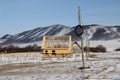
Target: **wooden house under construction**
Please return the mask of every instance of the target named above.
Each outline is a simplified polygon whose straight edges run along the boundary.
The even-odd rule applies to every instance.
[[[66,57],[67,58],[71,56],[72,43],[71,36],[43,36],[43,40],[42,45],[43,53],[42,57],[45,58],[59,58],[60,57],[61,58]]]

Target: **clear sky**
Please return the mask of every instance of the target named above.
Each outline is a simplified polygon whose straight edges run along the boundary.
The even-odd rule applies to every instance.
[[[74,26],[78,24],[78,14],[77,16],[78,5],[80,5],[82,18],[83,22],[84,25],[91,24],[110,25],[120,25],[120,0],[0,0],[0,37],[4,35],[5,34],[15,34],[24,31],[32,29],[39,27],[43,27],[55,24],[61,24],[69,26]]]

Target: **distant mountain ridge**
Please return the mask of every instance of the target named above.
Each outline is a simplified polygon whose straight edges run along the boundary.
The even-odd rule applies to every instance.
[[[9,34],[7,34],[2,37],[0,38],[3,39],[8,39],[13,36]]]
[[[20,33],[14,35],[10,35],[8,34],[0,38],[0,40],[4,40],[5,38],[5,41],[1,42],[0,45],[1,46],[13,44],[18,44],[31,43],[40,42],[42,41],[42,37],[45,36],[57,36],[70,35],[72,36],[72,40],[75,41],[79,40],[79,37],[76,36],[74,32],[75,27],[72,27],[58,24],[57,25],[53,25],[45,27],[41,27],[26,31],[24,31]],[[84,27],[84,33],[87,29],[88,30],[90,37],[91,40],[104,40],[119,39],[120,37],[120,26],[103,26],[95,24],[91,25],[86,25],[82,26]]]

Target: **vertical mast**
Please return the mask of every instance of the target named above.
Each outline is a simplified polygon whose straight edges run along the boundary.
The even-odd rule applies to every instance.
[[[82,25],[82,19],[80,13],[80,6],[78,6],[78,21],[79,25]]]
[[[82,35],[80,36],[81,42],[82,52],[82,56],[83,68],[85,68],[84,59],[84,54],[83,41],[83,36]],[[80,22],[78,22],[81,27],[82,25],[82,19],[80,13],[80,6],[78,6],[78,21]],[[81,31],[80,30],[80,32],[81,32]]]

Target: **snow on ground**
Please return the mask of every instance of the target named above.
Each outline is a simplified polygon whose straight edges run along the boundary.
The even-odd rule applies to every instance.
[[[78,80],[89,79],[91,80],[96,79],[94,80],[104,79],[111,80],[109,79],[116,80],[120,80],[120,52],[109,52],[105,53],[89,53],[92,55],[96,55],[88,58],[90,59],[86,60],[85,58],[85,66],[88,67],[88,66],[91,67],[83,70],[81,70],[77,68],[82,67],[82,61],[81,56],[80,54],[80,59],[78,56],[77,60],[75,57],[67,59],[41,59],[43,58],[38,59],[38,61],[35,60],[35,62],[31,60],[32,61],[22,62],[23,61],[16,63],[11,63],[13,62],[6,64],[1,64],[0,67],[0,80]],[[0,58],[0,62],[2,61]]]
[[[112,40],[90,40],[90,47],[95,47],[99,45],[104,45],[102,46],[106,47],[107,51],[115,51],[115,49],[120,48],[120,39],[114,39]],[[83,43],[84,41],[84,46],[86,46],[86,38],[82,39],[84,40]],[[82,42],[78,41],[79,44],[82,44],[80,43]]]
[[[120,47],[120,44],[119,39],[114,39],[116,40],[112,40],[100,41],[90,41],[90,46],[92,47],[96,47],[98,45],[102,45],[107,48],[107,51],[113,51],[118,48]]]
[[[81,53],[80,56],[76,55],[73,55],[72,58],[63,58],[65,59],[57,58],[48,59],[38,58],[5,58],[5,57],[0,58],[0,80],[81,80],[85,79],[92,80],[99,80],[103,79],[108,80],[120,80],[120,51],[114,51],[115,49],[120,47],[120,42],[117,41],[119,40],[111,40],[107,41],[91,41],[89,45],[94,47],[98,45],[102,45],[106,47],[107,48],[107,52],[105,53],[90,53],[91,55],[88,59],[87,61],[85,57],[85,66],[88,67],[88,66],[91,67],[83,70],[78,69],[81,67],[82,67],[82,64]]]
[[[37,41],[37,42],[25,43],[14,43],[10,45],[12,45],[21,47],[25,47],[31,45],[38,44],[36,45],[41,46],[42,42],[43,41]],[[5,47],[9,45],[7,45],[2,46]]]

